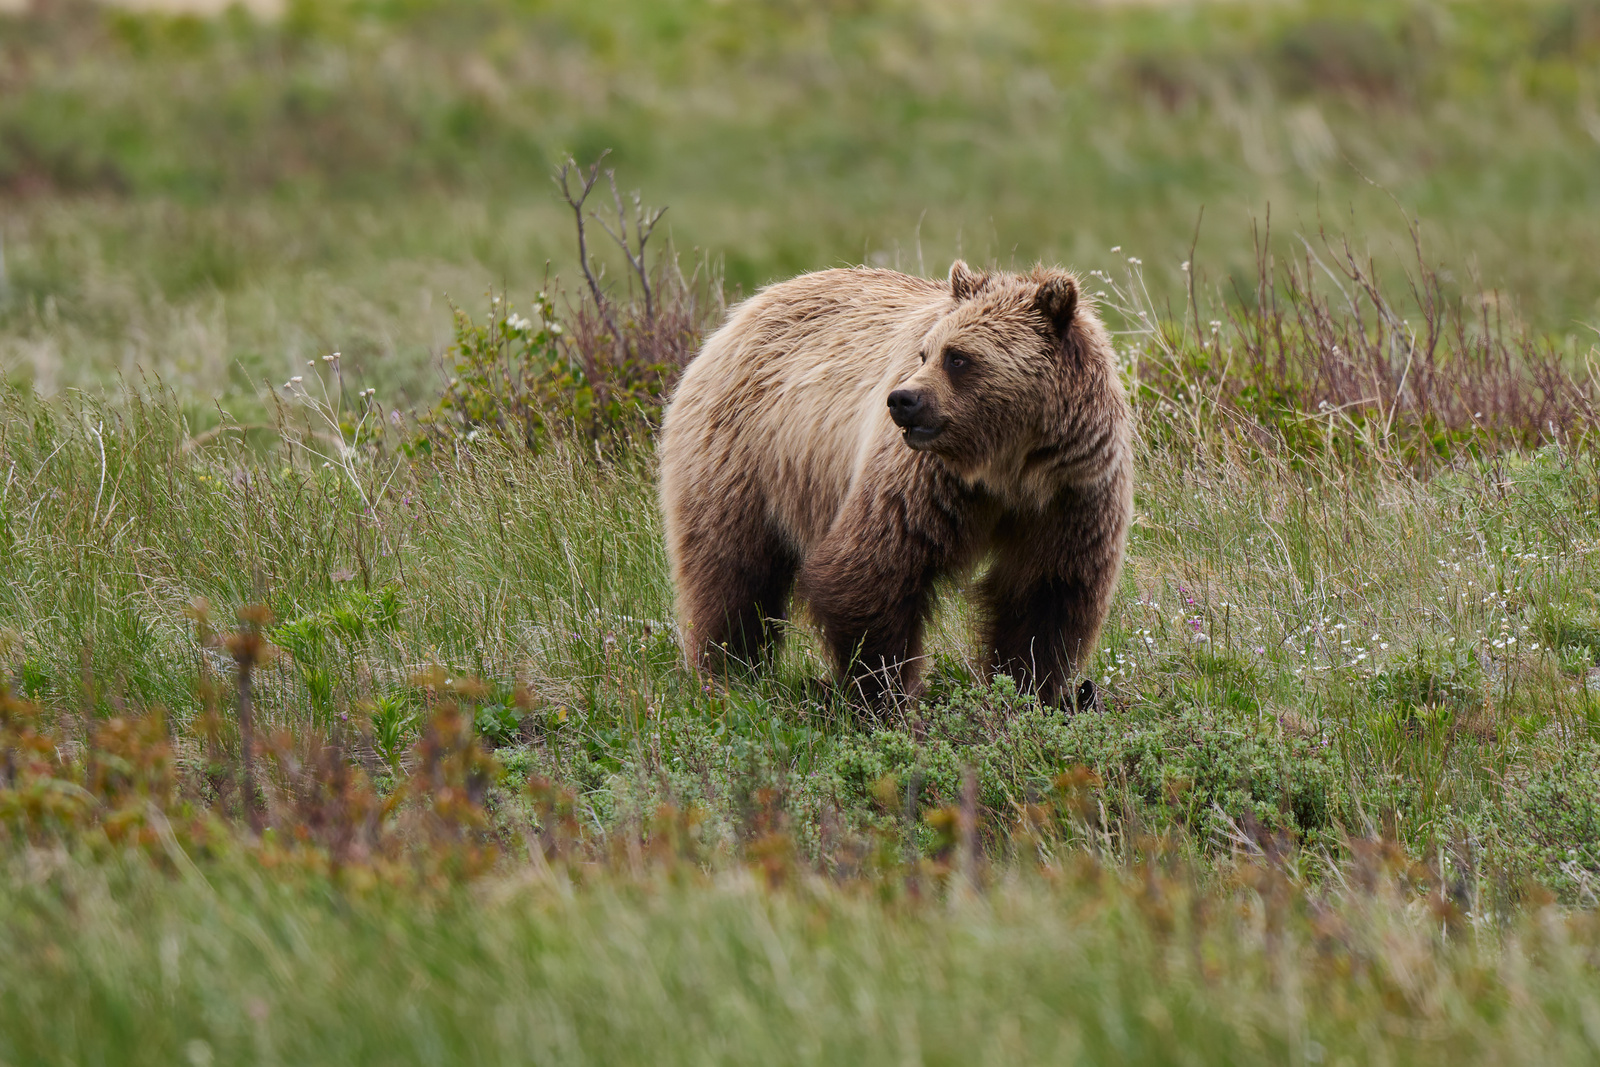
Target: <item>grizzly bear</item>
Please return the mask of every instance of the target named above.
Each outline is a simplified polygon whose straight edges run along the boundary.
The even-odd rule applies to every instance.
[[[1132,508],[1131,416],[1107,333],[1072,274],[1057,269],[979,273],[957,260],[944,282],[877,269],[836,269],[807,274],[766,288],[734,309],[686,369],[668,408],[660,438],[660,494],[684,648],[692,665],[716,668],[725,656],[752,665],[769,654],[792,593],[806,605],[839,674],[873,705],[918,690],[922,635],[937,582],[987,564],[975,591],[984,622],[983,663],[1051,702],[1072,702],[1072,683],[1095,644],[1120,572]]]

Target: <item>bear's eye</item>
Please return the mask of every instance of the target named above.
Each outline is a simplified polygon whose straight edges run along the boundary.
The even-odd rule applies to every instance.
[[[948,350],[945,354],[945,366],[947,371],[952,373],[961,371],[967,368],[971,362],[971,357],[965,353],[955,350]]]

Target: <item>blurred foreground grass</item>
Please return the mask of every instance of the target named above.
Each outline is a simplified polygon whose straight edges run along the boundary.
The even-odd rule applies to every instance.
[[[1441,924],[1432,910],[1403,908],[1392,871],[1376,868],[1371,886],[1309,900],[1268,867],[1251,883],[1202,891],[1154,863],[1124,878],[1088,863],[1052,877],[1025,877],[947,900],[883,897],[813,881],[774,892],[749,875],[643,874],[574,887],[561,872],[495,880],[431,902],[343,898],[276,873],[213,867],[205,873],[160,874],[139,860],[90,866],[50,852],[13,862],[0,889],[0,1054],[12,1062],[191,1063],[775,1064],[872,1063],[1140,1064],[1590,1063],[1596,1051],[1597,933],[1592,919],[1540,908],[1495,934]]]

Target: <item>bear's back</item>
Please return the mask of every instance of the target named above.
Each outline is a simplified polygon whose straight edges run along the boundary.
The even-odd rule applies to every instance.
[[[661,442],[664,493],[741,493],[748,478],[758,485],[772,518],[802,552],[825,534],[855,478],[868,462],[911,462],[887,411],[886,395],[918,366],[920,340],[954,305],[948,286],[890,271],[851,268],[811,273],[771,286],[736,308],[685,371],[666,416]]]

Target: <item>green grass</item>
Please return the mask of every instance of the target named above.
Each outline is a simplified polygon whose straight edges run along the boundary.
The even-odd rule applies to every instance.
[[[1533,451],[1463,452],[1421,481],[1402,465],[1258,450],[1228,433],[1187,438],[1188,412],[1141,405],[1140,491],[1128,573],[1095,665],[1110,707],[1069,718],[973,680],[965,616],[956,598],[936,622],[931,694],[919,709],[876,726],[809,684],[823,668],[803,626],[772,674],[708,685],[683,669],[673,640],[649,449],[554,442],[537,454],[482,439],[413,463],[392,449],[394,435],[344,454],[314,435],[319,407],[285,402],[278,433],[188,436],[177,403],[159,397],[53,403],[11,394],[0,419],[0,563],[5,672],[54,729],[65,777],[117,761],[84,748],[95,721],[165,708],[178,785],[171,818],[211,830],[112,832],[145,802],[108,795],[87,831],[24,815],[32,792],[0,793],[11,839],[0,997],[7,1060],[487,1058],[591,1059],[874,1060],[888,1055],[1220,1062],[1387,1055],[1410,1061],[1585,1058],[1600,820],[1600,703],[1594,695],[1600,460],[1587,437]],[[504,773],[484,799],[487,830],[502,858],[467,887],[421,890],[327,867],[336,852],[295,761],[313,765],[320,733],[346,737],[383,794],[414,769],[430,670],[485,681],[466,709]],[[233,668],[195,625],[199,614],[224,629],[247,603],[267,603],[280,656],[255,672],[257,726],[275,738],[263,773],[271,831],[256,845],[227,789],[239,740],[208,714]],[[542,781],[568,792],[572,824],[546,866],[539,843],[563,823]],[[961,888],[967,848],[978,849],[977,895]],[[972,846],[957,831],[964,803],[975,822]]]
[[[1002,689],[976,689],[964,607],[953,589],[936,627],[932,695],[917,720],[874,727],[808,683],[827,672],[803,625],[772,674],[707,688],[679,662],[647,448],[629,448],[600,461],[575,442],[534,454],[459,441],[453,455],[417,465],[375,444],[331,467],[333,447],[291,431],[300,408],[285,408],[286,436],[262,453],[225,437],[197,448],[160,401],[66,408],[13,397],[6,408],[0,450],[12,488],[0,504],[9,667],[20,691],[70,721],[131,706],[167,708],[183,742],[204,706],[193,604],[203,600],[219,627],[250,602],[266,603],[278,622],[267,632],[287,653],[257,675],[257,714],[268,728],[327,729],[364,720],[364,700],[415,708],[411,677],[436,665],[490,682],[504,725],[482,720],[520,770],[573,783],[603,827],[666,803],[701,808],[720,849],[733,854],[750,784],[777,789],[808,848],[828,818],[865,832],[900,816],[881,807],[879,782],[920,780],[920,807],[955,803],[966,764],[997,824],[1077,764],[1098,772],[1113,817],[1187,835],[1205,852],[1249,819],[1337,852],[1344,833],[1395,833],[1420,855],[1449,843],[1469,865],[1487,864],[1580,892],[1562,850],[1595,848],[1600,829],[1564,815],[1567,800],[1532,787],[1600,740],[1600,705],[1590,689],[1600,516],[1594,509],[1600,464],[1588,443],[1460,461],[1424,482],[1382,467],[1233,454],[1194,441],[1144,448],[1128,571],[1094,667],[1114,705],[1106,714],[1065,720]],[[1147,412],[1145,437],[1170,435],[1174,418]],[[521,712],[504,703],[518,686],[528,694]]]
[[[620,879],[577,888],[551,874],[512,878],[426,905],[340,898],[271,876],[226,870],[168,876],[139,863],[86,866],[48,854],[12,868],[0,893],[0,937],[9,963],[0,973],[0,1054],[12,1062],[241,1063],[1010,1063],[1584,1063],[1595,1055],[1594,925],[1546,909],[1499,936],[1470,931],[1443,937],[1432,915],[1401,910],[1385,877],[1379,894],[1313,907],[1268,885],[1248,904],[1196,893],[1156,870],[1128,883],[1086,870],[1055,884],[1013,879],[976,898],[884,901],[820,883],[772,894],[750,877]]]
[[[1324,0],[1309,6],[1233,4],[1165,7],[1012,2],[966,8],[880,2],[823,9],[693,3],[473,4],[300,4],[282,24],[110,17],[69,7],[30,21],[0,20],[12,80],[0,109],[0,184],[12,191],[0,220],[9,278],[0,343],[5,374],[50,394],[142,368],[204,402],[219,394],[240,417],[259,412],[254,389],[329,349],[345,352],[352,375],[412,404],[433,391],[431,359],[449,330],[443,294],[470,302],[493,282],[536,288],[547,264],[571,267],[570,240],[544,178],[569,150],[585,161],[609,148],[623,184],[672,207],[667,223],[680,250],[707,249],[742,290],[798,271],[862,260],[939,271],[958,253],[974,260],[1110,268],[1127,254],[1144,258],[1157,298],[1176,294],[1202,207],[1197,263],[1222,293],[1253,277],[1250,222],[1273,215],[1282,255],[1297,250],[1292,232],[1350,231],[1387,266],[1408,259],[1407,219],[1420,218],[1455,287],[1551,334],[1591,339],[1600,274],[1585,250],[1600,242],[1595,14],[1587,2],[1392,5]]]
[[[299,4],[279,23],[121,16],[67,6],[0,23],[0,372],[0,985],[0,1060],[7,1062],[491,1061],[586,1062],[1582,1062],[1594,1059],[1600,838],[1600,449],[1587,399],[1600,285],[1595,8],[1562,3],[1073,6],[1015,1],[992,5],[504,4]],[[665,204],[679,259],[739,291],[797,270],[863,260],[938,273],[953,257],[1098,269],[1136,392],[1139,489],[1127,571],[1094,664],[1107,707],[1069,717],[979,677],[958,582],[934,622],[927,698],[875,722],[834,694],[803,618],[771,672],[706,680],[684,669],[677,649],[647,431],[589,438],[577,380],[518,397],[550,405],[532,452],[442,414],[418,449],[453,339],[451,301],[478,315],[486,289],[576,291],[569,219],[545,178],[567,150],[586,160],[610,147],[624,186]],[[1415,365],[1427,400],[1401,414],[1404,376],[1367,303],[1346,310],[1318,260],[1272,276],[1293,356],[1280,375],[1258,315],[1252,219],[1270,207],[1279,267],[1321,226],[1354,235],[1396,313],[1426,334],[1426,306],[1401,301],[1415,215],[1444,299],[1462,298],[1461,332]],[[252,673],[258,813],[241,801],[235,653],[259,603],[274,651]],[[556,308],[575,345],[602,345],[578,296]],[[1197,308],[1185,303],[1183,270],[1201,206]],[[495,772],[444,728],[458,709]],[[707,313],[697,304],[660,350],[686,346]],[[630,363],[628,387],[646,396],[654,371]]]

